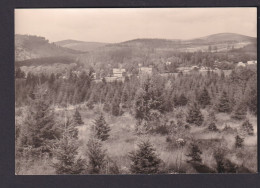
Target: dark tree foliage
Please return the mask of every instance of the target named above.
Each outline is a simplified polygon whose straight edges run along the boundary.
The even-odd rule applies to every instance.
[[[103,170],[105,166],[105,159],[106,155],[104,150],[102,149],[102,145],[100,141],[100,140],[97,139],[93,137],[93,138],[90,139],[87,144],[87,149],[88,165],[87,169],[88,173],[93,174],[98,174],[102,173]]]
[[[201,163],[202,161],[201,156],[202,152],[199,148],[197,144],[193,143],[191,143],[188,154],[186,156],[190,158],[191,159],[187,160],[188,163],[195,162],[197,163]]]
[[[210,105],[211,101],[211,99],[207,89],[206,90],[205,86],[198,98],[198,102],[201,107],[204,108],[208,105]]]
[[[219,100],[218,106],[218,110],[219,112],[223,112],[227,113],[230,112],[231,108],[230,106],[230,102],[227,94],[224,90]]]
[[[220,151],[218,151],[214,153],[214,157],[216,161],[217,164],[216,169],[218,173],[236,173],[237,166],[228,159],[227,160],[224,156],[224,152]]]
[[[243,147],[244,138],[243,138],[238,135],[235,137],[235,146],[236,148],[240,148]]]
[[[208,128],[209,130],[214,132],[218,131],[218,129],[214,121],[212,121],[211,123],[210,121]]]
[[[94,122],[94,131],[98,139],[101,139],[99,140],[104,141],[108,139],[110,130],[111,130],[109,126],[106,122],[104,117],[102,113],[98,116],[98,117]]]
[[[42,148],[43,152],[45,150],[49,151],[46,147],[50,144],[57,138],[59,138],[60,134],[60,132],[57,127],[57,125],[54,120],[54,114],[52,108],[50,107],[49,98],[48,88],[43,85],[38,85],[40,86],[37,86],[30,101],[30,105],[28,111],[27,116],[24,123],[25,127],[24,133],[23,144],[25,146],[31,146],[34,148]]]
[[[246,118],[247,107],[245,103],[241,102],[242,103],[237,104],[235,107],[231,116],[233,119],[242,120]]]
[[[254,135],[254,130],[253,126],[247,118],[243,123],[241,127],[242,128],[242,132],[243,130],[246,134],[250,135]]]
[[[61,139],[58,140],[55,144],[56,147],[54,148],[53,152],[57,162],[54,162],[52,166],[55,168],[57,174],[80,174],[85,170],[86,166],[85,161],[82,159],[77,157],[78,153],[78,147],[77,138],[75,137],[75,133],[76,131],[72,121],[67,121],[63,130]]]
[[[82,121],[82,120],[80,112],[79,113],[78,109],[76,109],[74,114],[73,117],[74,120],[77,125],[81,125],[85,123]]]
[[[138,150],[130,153],[129,156],[131,160],[131,164],[130,171],[134,174],[154,174],[159,173],[159,168],[161,161],[155,152],[155,150],[149,141],[143,141],[138,144]]]
[[[187,114],[186,121],[191,124],[194,124],[198,126],[202,125],[204,118],[200,110],[198,105],[196,104],[198,103],[193,103],[193,104],[189,106],[188,112]]]

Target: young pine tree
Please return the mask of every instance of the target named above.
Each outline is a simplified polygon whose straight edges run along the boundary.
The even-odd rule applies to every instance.
[[[240,103],[236,105],[234,109],[233,114],[231,116],[233,119],[242,120],[246,118],[247,107],[245,103]]]
[[[235,146],[236,148],[240,148],[243,147],[244,138],[243,138],[238,135],[235,137]]]
[[[194,103],[189,107],[188,112],[188,114],[186,118],[186,121],[191,124],[194,124],[198,126],[202,125],[204,118],[200,110],[198,105],[196,104],[198,103]]]
[[[198,102],[202,108],[204,108],[208,105],[210,105],[210,99],[211,101],[210,96],[207,89],[206,90],[205,86],[198,98]]]
[[[77,125],[81,125],[85,123],[82,121],[82,120],[80,112],[79,112],[77,108],[76,110],[73,117],[74,120]]]
[[[93,137],[88,141],[87,145],[87,149],[88,165],[88,173],[93,174],[99,174],[103,172],[105,165],[105,160],[106,154],[104,150],[102,148],[102,144],[100,140]]]
[[[102,113],[101,113],[98,118],[94,121],[94,131],[96,135],[96,137],[102,141],[104,141],[108,139],[110,130],[111,130],[109,126],[106,122],[104,117]]]
[[[57,138],[59,138],[60,134],[60,133],[54,120],[54,114],[49,102],[48,98],[49,98],[48,88],[46,86],[42,85],[38,85],[35,90],[31,96],[30,100],[30,104],[28,108],[28,111],[27,116],[24,123],[25,127],[24,136],[24,142],[23,144],[28,146],[32,146],[32,148],[42,148],[42,151],[48,151],[47,146]]]
[[[75,132],[78,132],[77,131],[74,126],[72,121],[67,120],[64,125],[64,127],[62,133],[62,138],[58,140],[55,144],[55,148],[53,149],[54,157],[55,157],[57,162],[54,162],[52,166],[55,168],[57,174],[81,174],[85,169],[85,161],[80,158],[77,157],[78,153],[78,147],[77,137],[75,137]]]
[[[219,100],[218,106],[218,110],[219,112],[223,112],[227,113],[230,112],[231,108],[230,106],[230,102],[227,94],[224,90],[222,94],[222,95]]]
[[[161,159],[159,158],[155,152],[155,149],[154,149],[149,141],[143,141],[138,144],[139,149],[137,151],[131,152],[130,152],[129,156],[131,160],[131,166],[130,171],[134,174],[154,174],[159,173],[159,167],[161,163]]]
[[[246,119],[243,123],[241,127],[242,131],[243,131],[247,134],[250,135],[254,135],[254,129],[252,125],[248,119]]]

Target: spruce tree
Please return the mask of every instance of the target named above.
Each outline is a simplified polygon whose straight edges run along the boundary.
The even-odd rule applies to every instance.
[[[234,109],[233,114],[231,116],[233,119],[242,120],[246,118],[247,107],[246,104],[241,102],[242,103],[237,104]]]
[[[104,141],[108,139],[110,130],[111,130],[109,126],[106,122],[104,117],[102,113],[98,116],[98,117],[94,122],[94,131],[98,139],[101,139],[99,140]]]
[[[186,118],[186,121],[189,123],[194,124],[198,126],[202,125],[204,119],[202,114],[197,103],[193,103],[189,108],[188,110],[188,114]]]
[[[35,90],[31,96],[30,100],[30,104],[28,108],[27,116],[24,123],[25,127],[25,145],[31,146],[34,148],[42,148],[42,151],[48,151],[47,146],[57,138],[59,138],[60,134],[60,132],[57,127],[57,125],[54,120],[54,113],[50,105],[48,88],[44,85],[38,85]]]
[[[202,108],[204,108],[208,105],[210,105],[210,98],[207,88],[206,90],[205,86],[198,98],[198,101]]]
[[[230,106],[230,102],[227,94],[224,90],[222,94],[222,95],[219,100],[218,107],[218,111],[221,112],[226,112],[224,113],[230,112],[231,108]]]
[[[79,112],[77,108],[76,110],[73,117],[74,120],[77,125],[81,125],[85,123],[82,121],[82,120],[80,112]]]
[[[181,106],[186,106],[188,102],[188,100],[184,94],[183,93],[179,96],[178,101],[178,105]]]
[[[248,119],[246,119],[243,123],[241,127],[242,128],[242,132],[243,130],[246,134],[250,135],[254,135],[254,129],[252,125]]]
[[[131,160],[131,164],[130,171],[134,174],[154,174],[159,173],[159,167],[161,163],[161,159],[159,158],[155,152],[155,149],[154,149],[149,141],[143,141],[138,144],[138,150],[133,152],[130,152],[129,156]]]
[[[88,173],[93,174],[98,174],[102,173],[103,170],[105,166],[105,160],[106,154],[104,150],[102,149],[102,145],[101,141],[95,138],[95,137],[91,137],[87,144],[87,148],[88,166]]]
[[[241,148],[243,146],[244,138],[243,138],[238,135],[235,137],[235,147],[237,148]]]
[[[53,150],[54,157],[55,157],[57,162],[54,162],[52,166],[55,168],[57,174],[81,174],[85,169],[85,161],[82,159],[77,157],[78,153],[78,147],[77,137],[75,137],[75,132],[77,131],[74,126],[72,121],[67,120],[64,125],[62,133],[62,138],[58,140],[55,144],[54,143],[55,147]]]

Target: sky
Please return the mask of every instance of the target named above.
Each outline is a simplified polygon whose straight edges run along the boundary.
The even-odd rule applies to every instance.
[[[175,39],[192,39],[218,33],[236,33],[254,37],[257,36],[257,8],[123,8],[85,8],[83,9],[15,9],[15,34],[27,34],[41,36],[52,42],[69,39],[93,42],[103,42],[114,43],[121,42],[138,38],[152,38]]]

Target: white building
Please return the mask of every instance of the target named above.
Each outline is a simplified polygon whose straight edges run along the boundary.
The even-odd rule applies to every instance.
[[[237,63],[237,67],[245,67],[246,65],[246,64],[242,62],[238,62],[240,63]]]
[[[152,74],[152,67],[140,67],[139,70],[139,74],[150,74],[148,75]]]
[[[257,61],[255,60],[250,60],[252,61],[247,61],[247,63],[248,65],[257,64]]]
[[[120,69],[122,68],[118,69],[114,68],[113,71],[113,77],[115,77],[119,78],[123,77],[123,73],[127,72],[126,71],[125,69]]]

